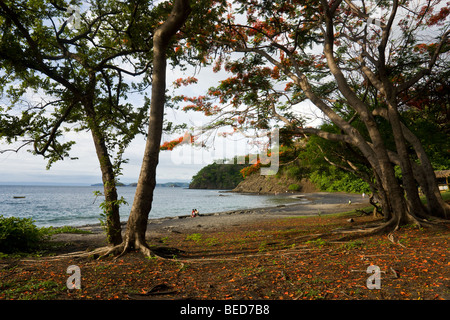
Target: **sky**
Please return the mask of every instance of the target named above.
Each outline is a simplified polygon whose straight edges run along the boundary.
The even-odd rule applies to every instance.
[[[81,132],[79,133],[66,133],[65,139],[77,141],[70,152],[70,157],[76,157],[77,161],[66,159],[53,164],[50,170],[46,169],[47,161],[40,156],[33,155],[24,148],[17,152],[8,152],[0,153],[0,185],[19,185],[23,184],[40,185],[89,185],[101,182],[101,174],[90,132]],[[200,169],[218,159],[231,158],[237,155],[244,155],[253,151],[248,139],[234,135],[226,138],[215,137],[213,144],[208,145],[207,149],[186,145],[176,148],[172,151],[160,151],[157,179],[157,183],[172,182],[189,182]],[[220,80],[227,77],[224,72],[213,73],[212,68],[205,67],[200,70],[189,68],[184,71],[168,68],[167,73],[167,85],[169,89],[172,82],[181,77],[194,76],[198,79],[198,83],[181,89],[178,93],[191,96],[204,95],[209,87],[217,85]],[[125,152],[124,157],[129,160],[123,167],[122,176],[118,179],[125,184],[136,182],[138,179],[145,146],[145,139],[138,135]],[[206,123],[208,119],[197,112],[186,113],[167,110],[167,118],[177,123],[185,122],[189,126],[193,125],[200,126]],[[309,103],[298,106],[298,111],[309,115],[314,120],[307,125],[315,126],[322,121],[317,118],[318,110]],[[140,98],[129,95],[129,101],[137,106],[141,105]],[[34,93],[27,96],[30,101],[40,101],[42,97]],[[178,137],[163,134],[162,143]],[[0,142],[0,150],[11,148],[6,144]]]
[[[6,152],[0,154],[0,184],[66,184],[89,185],[101,182],[101,172],[90,132],[81,132],[79,133],[66,133],[65,139],[77,141],[70,152],[70,157],[76,157],[77,160],[66,159],[53,164],[50,170],[46,170],[47,161],[40,156],[33,155],[24,148],[17,152]],[[203,150],[191,150],[196,154],[196,158],[204,160],[190,163],[186,161],[177,161],[177,157],[169,151],[160,152],[160,160],[157,172],[157,182],[180,181],[188,181],[204,166],[213,162]],[[145,146],[145,140],[143,136],[137,136],[126,151],[124,157],[129,159],[129,163],[123,165],[123,174],[120,178],[121,182],[126,183],[137,182]],[[167,116],[178,121],[195,122],[200,121],[197,115],[175,114],[169,110]],[[172,70],[167,70],[168,85],[177,78],[182,77],[183,73]],[[130,96],[128,101],[136,105],[142,105],[138,97]],[[40,101],[40,94],[28,94],[28,100]],[[191,95],[202,90],[206,90],[209,86],[203,87],[191,88]],[[163,134],[163,142],[174,138]],[[7,144],[0,144],[0,150],[9,148]],[[180,156],[180,151],[176,150],[177,155]],[[183,150],[189,146],[182,146]]]
[[[40,156],[33,155],[24,148],[17,152],[10,152],[0,153],[0,185],[19,185],[23,184],[42,185],[89,185],[101,182],[101,174],[90,132],[66,133],[67,140],[72,139],[77,142],[72,148],[69,156],[79,158],[75,160],[66,159],[53,164],[50,170],[46,170],[47,161]],[[161,151],[157,171],[157,182],[190,182],[192,178],[200,169],[216,160],[226,158],[232,158],[237,155],[243,155],[254,150],[242,136],[235,135],[225,138],[216,136],[215,141],[206,148],[195,147],[184,145],[171,151]],[[198,83],[182,89],[184,94],[195,95],[205,94],[208,88],[217,84],[220,80],[225,78],[225,74],[215,73],[209,68],[204,68],[196,74],[193,70],[183,71],[167,69],[167,84],[169,85],[178,78],[188,76],[194,76],[198,79]],[[130,161],[123,165],[123,175],[118,179],[124,183],[132,183],[138,180],[145,144],[145,138],[138,135],[123,155]],[[197,112],[178,112],[167,110],[167,118],[178,122],[187,122],[188,126],[205,124],[208,119]],[[316,125],[319,121],[316,116],[317,110],[312,105],[304,104],[301,109],[303,114],[310,114],[312,118],[317,118],[310,125]],[[163,134],[162,143],[178,137]],[[8,148],[7,144],[0,144],[0,150]],[[40,96],[33,96],[29,99],[40,99]],[[136,104],[140,103],[136,97]]]

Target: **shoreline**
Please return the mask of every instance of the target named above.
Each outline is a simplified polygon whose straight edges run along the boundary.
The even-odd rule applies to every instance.
[[[227,227],[251,225],[252,222],[271,219],[306,216],[334,214],[364,208],[370,205],[368,198],[364,198],[359,194],[317,192],[315,193],[301,193],[288,195],[292,198],[298,199],[298,202],[277,205],[277,206],[233,210],[200,214],[198,217],[192,218],[188,215],[148,219],[146,237],[158,237],[165,236],[171,232],[182,233],[199,233],[211,231],[225,230]],[[90,246],[101,245],[106,245],[106,235],[99,223],[75,227],[78,229],[92,232],[87,234],[67,233],[57,234],[52,237],[52,241],[59,241],[75,243],[83,243]],[[124,236],[126,229],[126,222],[122,222],[122,233]]]

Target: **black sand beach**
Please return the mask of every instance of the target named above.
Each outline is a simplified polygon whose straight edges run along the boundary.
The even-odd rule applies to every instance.
[[[148,237],[156,237],[163,236],[171,232],[188,233],[223,230],[228,227],[249,224],[256,221],[294,216],[323,215],[344,212],[363,208],[369,206],[369,200],[367,196],[363,198],[360,194],[316,192],[317,193],[302,193],[287,195],[294,202],[271,207],[246,209],[211,213],[200,213],[200,216],[193,218],[188,214],[183,216],[162,218],[158,219],[151,219],[151,213],[148,221],[147,234]],[[77,245],[93,247],[106,244],[106,236],[100,224],[88,225],[76,228],[92,232],[88,234],[67,233],[54,235],[52,240],[56,241],[69,242]],[[126,229],[125,221],[123,224],[123,233]]]

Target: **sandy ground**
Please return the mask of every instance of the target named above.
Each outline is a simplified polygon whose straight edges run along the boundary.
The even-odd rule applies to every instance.
[[[315,192],[317,193],[300,193],[287,196],[294,202],[288,204],[271,207],[249,209],[200,214],[200,216],[191,219],[190,215],[148,220],[147,237],[162,237],[172,232],[185,233],[193,233],[198,232],[223,230],[230,226],[240,226],[261,220],[281,218],[291,216],[299,216],[338,213],[366,207],[369,205],[368,197],[364,198],[358,194]],[[79,229],[91,231],[91,234],[74,234],[68,233],[55,235],[52,240],[78,244],[85,243],[93,247],[106,244],[106,237],[100,224],[77,227]],[[122,226],[123,233],[127,230],[124,222]]]

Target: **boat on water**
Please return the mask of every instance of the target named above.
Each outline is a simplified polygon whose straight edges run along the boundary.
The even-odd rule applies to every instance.
[[[25,196],[13,196],[14,199],[18,199],[27,198]]]

